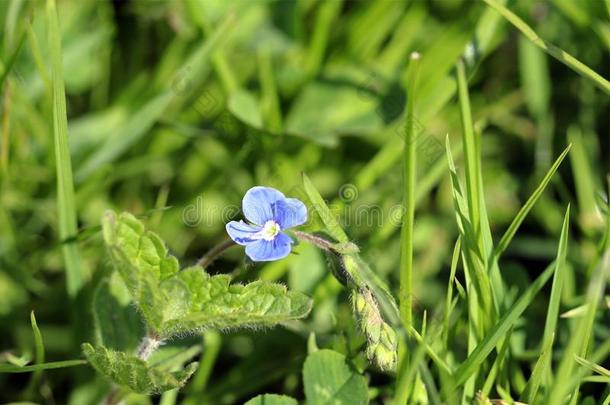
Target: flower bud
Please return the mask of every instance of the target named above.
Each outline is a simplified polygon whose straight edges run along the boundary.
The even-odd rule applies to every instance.
[[[397,361],[397,354],[395,350],[389,350],[385,347],[383,345],[379,345],[375,351],[375,355],[374,359],[376,364],[381,370],[386,371],[392,371],[395,369]]]
[[[375,364],[382,370],[387,371],[391,371],[395,369],[397,360],[397,337],[395,331],[383,320],[377,304],[369,289],[352,289],[352,305],[355,317],[359,328],[365,336],[367,340],[366,354],[369,361]]]

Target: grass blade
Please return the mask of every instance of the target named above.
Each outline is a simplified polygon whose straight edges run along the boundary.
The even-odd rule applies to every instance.
[[[349,239],[348,237],[328,208],[325,202],[307,175],[303,172],[302,176],[305,191],[313,207],[326,227],[326,229],[330,236],[340,243],[348,243]]]
[[[41,333],[37,325],[37,322],[35,316],[34,311],[31,311],[30,318],[34,339],[35,347],[35,364],[43,364],[45,360],[45,350],[43,341]],[[40,378],[42,370],[38,370],[33,373],[28,385],[26,392],[33,393]]]
[[[587,303],[589,304],[585,315],[577,320],[575,327],[562,358],[556,378],[549,394],[547,403],[559,403],[564,400],[566,396],[571,389],[570,379],[574,370],[575,356],[586,357],[589,346],[589,341],[591,340],[592,330],[598,305],[600,301],[607,283],[608,273],[610,273],[610,249],[607,248],[595,274],[590,281],[587,293]],[[574,389],[575,395],[577,394],[580,386],[580,380],[578,380]]]
[[[458,95],[462,128],[462,142],[464,146],[464,160],[466,176],[466,186],[468,210],[476,241],[482,251],[480,219],[480,204],[481,200],[480,196],[481,186],[479,181],[480,179],[481,165],[478,144],[473,128],[467,81],[465,71],[464,63],[460,60],[457,64],[457,75]]]
[[[413,298],[412,285],[413,263],[413,233],[415,202],[416,178],[417,173],[416,164],[416,134],[414,111],[415,94],[420,55],[412,52],[410,59],[408,89],[408,97],[406,117],[406,130],[404,148],[404,157],[403,178],[404,186],[403,203],[405,211],[402,224],[400,266],[400,294],[399,298],[401,318],[406,329],[412,325],[412,314]]]
[[[146,135],[157,121],[165,115],[170,116],[176,115],[188,102],[192,102],[191,97],[184,97],[179,94],[174,94],[174,90],[170,88],[158,93],[134,114],[126,124],[111,137],[107,137],[105,142],[77,168],[76,177],[77,182],[81,183],[94,173],[100,167],[111,163]],[[209,72],[209,62],[214,52],[226,37],[232,27],[235,18],[234,14],[229,14],[225,19],[203,43],[190,54],[182,69],[189,72],[187,79],[191,94],[199,94],[196,90],[201,86]]]
[[[493,8],[524,34],[529,40],[553,57],[584,77],[592,81],[593,83],[607,94],[610,95],[610,82],[583,63],[571,55],[560,48],[540,38],[534,30],[524,22],[521,18],[499,3],[495,0],[484,0],[489,6]]]
[[[58,17],[55,0],[47,0],[46,6],[52,77],[53,100],[52,104],[53,110],[53,128],[57,181],[57,198],[59,225],[59,239],[63,240],[77,235],[77,218],[71,159],[68,141],[68,133],[66,103],[62,64],[61,35],[58,22]],[[76,244],[72,243],[61,246],[66,268],[68,294],[73,297],[78,293],[84,282],[84,277],[81,262],[80,253]]]
[[[162,116],[172,99],[172,95],[170,91],[166,91],[151,100],[131,117],[129,121],[113,135],[107,138],[105,142],[84,162],[78,168],[76,174],[76,180],[79,184],[85,180],[101,167],[112,162],[148,133],[158,119]]]
[[[239,84],[226,58],[222,48],[215,50],[211,57],[212,63],[227,96],[239,88]],[[206,7],[205,0],[186,0],[186,6],[196,22],[207,36],[213,35],[213,28]]]
[[[517,214],[502,237],[495,250],[494,254],[496,259],[499,259],[500,255],[503,253],[514,236],[517,230],[548,184],[567,154],[570,150],[572,145],[570,143],[557,159],[548,171],[538,186]]]
[[[575,183],[576,194],[578,203],[579,218],[583,232],[591,233],[602,224],[602,218],[597,208],[595,198],[598,187],[595,181],[596,177],[591,167],[591,162],[587,154],[584,137],[580,129],[575,126],[568,127],[568,140],[573,146],[573,151],[570,155],[570,161],[574,179],[579,179]]]
[[[426,91],[426,85],[422,82],[419,87],[421,104],[418,108],[418,119],[424,127],[454,96],[456,89],[455,81],[450,74],[445,75],[454,63],[455,59],[451,60],[447,57],[447,53],[442,43],[457,36],[449,33],[446,38],[440,39],[429,48],[430,52],[425,52],[427,61],[431,60],[430,51],[437,57],[431,56],[434,61],[427,64],[432,68],[428,72],[423,65],[422,71],[428,82],[436,86],[430,85],[430,90]],[[400,158],[402,150],[399,143],[402,139],[395,137],[388,141],[377,153],[356,175],[356,184],[361,192],[366,190]],[[492,40],[503,20],[492,10],[486,10],[477,22],[476,29],[475,42],[479,44],[480,51],[483,55],[487,55],[498,45]],[[442,72],[443,76],[439,79],[437,71]],[[466,42],[457,48],[463,49]],[[441,147],[442,151],[442,140],[440,140]],[[405,39],[401,38],[401,44]]]
[[[565,277],[566,267],[566,261],[568,238],[570,214],[570,207],[569,204],[565,214],[562,228],[556,262],[556,269],[553,280],[551,294],[547,312],[542,347],[548,347],[549,341],[553,339],[553,336],[556,332],[557,321],[559,314],[561,295]]]
[[[446,149],[452,187],[453,201],[456,220],[462,240],[462,255],[464,266],[465,274],[467,278],[468,301],[469,303],[468,307],[472,326],[476,323],[479,336],[483,336],[484,330],[483,321],[489,322],[493,322],[489,316],[492,309],[492,295],[490,281],[488,275],[483,266],[483,260],[480,248],[474,228],[468,213],[468,206],[467,197],[465,198],[452,155],[449,143],[449,139],[447,136],[446,143]],[[470,289],[471,284],[475,289]]]
[[[521,400],[527,403],[534,403],[539,388],[542,382],[544,376],[545,370],[547,370],[550,364],[554,334],[552,334],[545,346],[543,346],[538,359],[535,365],[529,380],[521,396]]]
[[[600,365],[578,356],[575,357],[576,362],[601,376],[608,378],[610,384],[610,370]]]
[[[205,349],[202,354],[199,361],[199,366],[197,371],[189,385],[190,389],[190,392],[200,395],[204,392],[209,380],[215,363],[219,354],[222,343],[222,337],[217,331],[207,331],[203,337]],[[185,405],[193,405],[197,402],[187,400]]]
[[[281,134],[282,130],[282,118],[279,98],[277,88],[275,74],[272,61],[271,53],[267,50],[260,48],[257,53],[259,64],[259,79],[261,86],[261,100],[260,104],[261,112],[266,127],[273,133]]]
[[[36,364],[40,364],[44,363],[45,357],[45,351],[42,336],[40,331],[37,325],[37,323],[34,312],[33,310],[30,317],[31,319],[31,324],[34,336],[35,346],[35,358]]]
[[[545,375],[549,369],[552,356],[553,343],[556,332],[557,320],[559,315],[560,303],[565,276],[567,270],[566,261],[568,241],[570,211],[570,207],[568,204],[564,218],[558,249],[550,299],[548,307],[547,314],[543,336],[541,353],[524,391],[520,397],[528,403],[533,403],[536,397],[539,388]]]
[[[329,36],[331,32],[333,23],[341,11],[343,0],[338,1],[324,2],[319,3],[319,7],[317,13],[311,41],[307,52],[305,66],[308,77],[314,77],[320,69],[328,43]]]
[[[508,312],[503,315],[497,323],[477,346],[468,358],[459,367],[454,374],[455,378],[455,389],[463,384],[473,374],[495,347],[497,343],[510,329],[533,300],[536,295],[554,273],[556,264],[552,263],[540,275],[521,295]]]
[[[25,39],[25,34],[22,34],[19,41],[17,45],[9,57],[7,58],[5,63],[0,64],[3,69],[2,73],[0,76],[0,91],[1,91],[4,83],[13,66],[16,61],[21,49]]]
[[[0,364],[0,373],[21,373],[37,371],[50,369],[54,369],[70,367],[82,365],[87,364],[87,361],[79,359],[69,360],[45,363],[27,366],[22,367],[9,364]]]
[[[459,259],[461,247],[461,237],[458,236],[454,248],[451,262],[450,273],[447,290],[446,297],[444,313],[443,326],[444,324],[443,331],[444,345],[446,349],[448,347],[449,333],[449,328],[451,316],[452,309],[453,295],[453,287],[455,280],[455,276]]]

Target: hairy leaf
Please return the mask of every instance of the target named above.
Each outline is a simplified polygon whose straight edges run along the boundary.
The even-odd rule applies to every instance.
[[[144,229],[143,224],[130,214],[124,213],[117,217],[113,212],[106,212],[103,221],[103,229],[104,239],[110,251],[116,269],[120,274],[128,289],[134,302],[138,306],[149,326],[156,331],[160,330],[163,322],[166,301],[161,294],[158,282],[178,272],[179,268],[176,258],[169,255],[163,243],[157,235]]]
[[[198,363],[190,363],[184,370],[176,372],[168,372],[156,367],[152,367],[143,360],[137,357],[129,355],[123,352],[116,351],[101,347],[95,347],[86,343],[82,347],[84,353],[87,359],[96,370],[108,377],[117,384],[129,388],[135,392],[145,394],[154,394],[163,392],[168,390],[182,387],[188,379],[196,370]]]
[[[196,330],[212,328],[219,329],[226,329],[244,327],[258,327],[271,326],[281,322],[306,316],[311,308],[311,300],[303,294],[296,292],[288,291],[284,285],[260,281],[256,281],[245,285],[235,284],[230,284],[231,278],[226,275],[211,276],[202,271],[201,267],[191,267],[182,271],[175,277],[161,283],[161,290],[171,297],[180,297],[180,303],[174,303],[175,312],[182,312],[181,316],[167,321],[163,328],[163,333],[169,335]]]
[[[209,276],[199,265],[179,271],[178,261],[169,254],[161,239],[155,234],[149,231],[133,216],[125,213],[118,216],[111,212],[106,214],[103,223],[104,238],[110,250],[115,265],[134,301],[142,313],[149,327],[161,338],[166,338],[174,335],[201,331],[208,328],[225,329],[245,327],[266,327],[306,316],[311,308],[311,300],[302,293],[288,291],[284,285],[259,281],[245,285],[231,284],[231,278],[226,275]]]

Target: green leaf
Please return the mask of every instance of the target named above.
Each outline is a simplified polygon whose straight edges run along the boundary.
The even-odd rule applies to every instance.
[[[23,285],[12,278],[4,271],[0,271],[0,315],[3,316],[10,314],[14,308],[24,304],[27,300],[28,295]]]
[[[254,128],[261,129],[263,126],[263,121],[258,101],[253,94],[245,90],[240,89],[232,93],[229,98],[228,105],[229,111],[246,124]]]
[[[119,385],[127,387],[135,392],[145,394],[157,394],[168,390],[182,387],[197,368],[197,362],[191,363],[183,370],[178,372],[168,372],[156,367],[152,367],[143,360],[137,357],[121,352],[107,349],[103,347],[94,347],[86,342],[82,347],[84,353],[91,365],[99,372],[103,374]]]
[[[93,299],[93,313],[97,343],[106,347],[119,350],[131,351],[135,350],[138,345],[141,338],[145,333],[141,319],[135,307],[127,290],[115,272],[109,279],[102,281],[96,290]],[[130,327],[125,327],[125,325],[130,325]]]
[[[265,395],[260,395],[246,402],[244,405],[296,405],[299,403],[295,399],[287,396],[274,394],[263,394]]]
[[[312,82],[306,86],[296,99],[293,106],[286,119],[286,132],[302,136],[313,140],[319,143],[332,145],[337,142],[336,137],[343,134],[368,134],[383,128],[383,121],[376,109],[380,100],[369,92],[364,92],[355,85],[350,85],[326,82]],[[361,77],[360,82],[364,81],[367,77]]]
[[[312,245],[308,244],[303,244],[298,247],[298,254],[289,262],[288,285],[300,291],[311,292],[320,280],[327,274],[326,263],[319,249]]]
[[[366,379],[361,375],[356,373],[348,364],[345,357],[339,353],[327,349],[317,351],[309,355],[304,364],[303,373],[304,387],[308,405],[347,404],[353,405],[362,404],[368,404],[368,391]]]
[[[160,238],[155,234],[145,230],[143,224],[130,214],[124,213],[117,217],[115,213],[109,211],[105,215],[102,223],[104,239],[110,251],[116,269],[120,274],[132,297],[150,327],[157,332],[161,329],[165,313],[168,308],[167,301],[159,289],[159,282],[177,273],[179,268],[176,258],[170,255]]]
[[[116,267],[134,301],[143,315],[149,327],[161,338],[167,338],[177,334],[200,331],[211,328],[220,329],[230,329],[244,327],[268,327],[287,321],[305,317],[311,309],[311,300],[304,294],[287,290],[283,285],[260,281],[244,285],[231,284],[231,277],[226,275],[209,276],[199,265],[178,272],[179,266],[177,260],[169,254],[161,239],[155,234],[149,231],[132,215],[124,213],[117,217],[113,212],[107,212],[103,221],[103,233]]]
[[[226,275],[209,276],[199,267],[195,266],[185,269],[176,276],[162,283],[160,288],[169,297],[180,297],[180,303],[174,301],[177,312],[183,312],[179,317],[167,320],[162,329],[163,335],[171,335],[191,331],[201,331],[209,328],[220,329],[230,329],[244,327],[265,327],[306,316],[311,309],[311,300],[303,293],[288,291],[284,285],[260,281],[256,281],[245,285],[230,284],[231,278]]]

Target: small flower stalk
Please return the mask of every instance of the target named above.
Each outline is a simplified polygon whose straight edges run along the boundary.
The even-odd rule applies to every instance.
[[[383,371],[391,371],[395,370],[397,362],[397,337],[393,328],[384,321],[376,301],[369,289],[365,288],[354,288],[351,292],[352,307],[359,329],[365,336],[367,340],[366,354],[369,361],[377,366]]]

